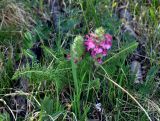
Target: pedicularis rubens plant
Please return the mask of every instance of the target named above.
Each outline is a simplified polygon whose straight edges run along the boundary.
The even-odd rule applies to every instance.
[[[110,34],[106,34],[104,29],[102,27],[95,29],[95,32],[92,32],[88,34],[83,38],[82,36],[78,36],[74,39],[74,43],[73,43],[71,48],[73,57],[75,62],[76,62],[82,59],[85,54],[88,53],[92,57],[94,61],[99,63],[100,65],[102,62],[102,58],[108,55],[107,54],[107,53],[110,48],[111,48],[112,44],[112,36]]]

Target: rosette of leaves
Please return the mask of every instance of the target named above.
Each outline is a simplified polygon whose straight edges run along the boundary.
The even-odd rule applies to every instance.
[[[75,61],[77,61],[81,59],[84,53],[85,49],[84,45],[84,41],[83,37],[79,35],[80,36],[76,36],[72,45],[71,46],[71,55]]]

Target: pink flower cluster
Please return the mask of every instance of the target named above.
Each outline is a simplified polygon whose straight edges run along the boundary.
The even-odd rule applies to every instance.
[[[112,36],[109,34],[105,34],[101,36],[96,35],[98,34],[91,33],[88,35],[86,35],[86,39],[84,43],[86,47],[86,49],[97,62],[101,64],[102,62],[102,57],[105,57],[107,55],[107,51],[111,48],[112,44]]]

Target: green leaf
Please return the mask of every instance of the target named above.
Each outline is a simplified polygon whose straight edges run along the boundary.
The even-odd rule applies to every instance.
[[[66,20],[66,21],[61,23],[63,27],[62,26],[62,31],[65,32],[66,32],[70,30],[74,29],[75,25],[79,23],[80,22],[76,19],[72,18],[68,20]]]
[[[0,116],[0,121],[9,121],[10,119],[10,117],[8,113],[1,113]]]
[[[88,89],[86,90],[91,89],[95,89],[99,90],[100,88],[100,81],[98,77],[97,79],[90,81],[89,86],[88,84]]]
[[[159,67],[157,66],[152,66],[154,67],[150,67],[152,68],[148,71],[145,84],[141,86],[139,92],[140,90],[140,93],[144,95],[148,95],[152,93],[155,85],[154,79],[159,69]]]
[[[53,100],[51,98],[47,97],[46,96],[42,102],[41,110],[45,111],[47,114],[52,115],[54,110],[53,105],[54,107],[53,102]]]
[[[154,67],[150,67],[152,68],[148,71],[146,79],[145,86],[148,85],[149,82],[153,81],[159,69],[159,67],[157,66],[152,66]]]
[[[157,21],[155,11],[156,11],[152,6],[149,10],[151,18],[153,22],[157,23]]]
[[[24,48],[25,49],[31,48],[33,44],[33,38],[30,32],[25,32],[24,34],[24,38],[23,42]]]
[[[31,58],[33,60],[37,59],[36,58],[36,55],[30,50],[29,49],[25,50],[23,48],[23,52],[25,56]]]
[[[123,57],[126,56],[132,52],[137,48],[138,44],[137,42],[133,42],[128,45],[121,48],[118,53],[115,54],[111,57],[105,61],[104,61],[103,65],[104,64],[110,61],[116,60],[116,62],[119,57],[119,59],[122,58],[123,55]]]

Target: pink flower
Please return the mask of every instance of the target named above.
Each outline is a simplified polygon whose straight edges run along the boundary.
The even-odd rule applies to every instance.
[[[88,39],[89,37],[89,35],[84,36]]]
[[[112,41],[112,36],[110,34],[106,34],[104,35],[105,37],[108,41]]]
[[[101,47],[97,46],[94,48],[95,53],[98,54],[102,53],[103,51],[103,49]]]
[[[69,54],[67,54],[67,58],[66,56],[67,60],[69,60],[71,59],[71,55]]]
[[[104,33],[102,34],[98,32],[99,33],[94,32],[96,33],[90,33],[87,35],[86,36],[86,42],[85,40],[84,44],[86,47],[86,49],[94,59],[96,61],[100,64],[102,63],[102,57],[105,57],[106,56],[109,49],[111,48],[112,44],[112,36],[109,34],[104,34]],[[100,34],[101,36],[98,35]]]
[[[106,41],[102,41],[100,44],[100,46],[104,49],[110,49],[112,45],[111,41],[105,40]]]
[[[94,58],[96,55],[96,53],[93,49],[91,52],[91,56]]]
[[[107,55],[107,50],[103,50],[102,55],[105,56]]]
[[[87,38],[89,39],[85,42],[86,47],[87,45],[87,50],[89,51],[91,49],[95,48],[95,46],[96,46],[94,42],[91,38]]]
[[[78,59],[74,59],[74,60],[75,65],[78,61]]]
[[[97,61],[100,65],[102,62],[102,58],[98,57],[100,58],[97,58]]]

